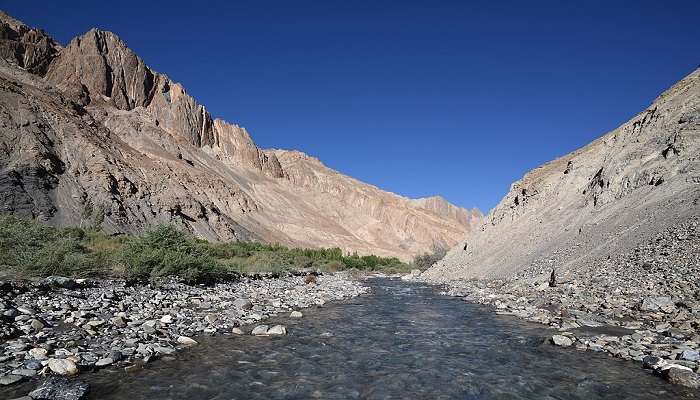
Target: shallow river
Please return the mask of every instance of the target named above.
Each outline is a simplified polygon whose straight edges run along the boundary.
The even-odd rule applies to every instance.
[[[188,399],[386,399],[661,399],[694,398],[696,392],[673,386],[641,369],[638,363],[621,361],[604,355],[554,347],[542,342],[552,332],[540,326],[497,315],[482,307],[453,298],[438,295],[435,288],[388,279],[368,280],[372,293],[345,303],[304,311],[304,319],[277,318],[274,322],[286,324],[290,334],[285,337],[228,336],[198,339],[199,345],[178,355],[176,360],[155,362],[139,372],[107,371],[81,376],[91,383],[91,399]]]

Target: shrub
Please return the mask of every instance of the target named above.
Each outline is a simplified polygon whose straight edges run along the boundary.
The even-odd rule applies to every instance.
[[[162,225],[127,239],[117,258],[124,268],[124,272],[128,277],[140,279],[154,278],[171,275],[177,275],[187,280],[196,281],[219,271],[216,261],[211,255],[206,245],[185,234],[172,226]]]
[[[432,266],[432,265],[441,260],[446,256],[447,250],[440,246],[434,246],[432,253],[426,253],[422,255],[416,256],[413,261],[413,265],[418,269],[422,271],[426,270]]]

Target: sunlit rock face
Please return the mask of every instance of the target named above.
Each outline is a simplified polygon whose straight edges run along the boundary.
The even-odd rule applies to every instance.
[[[414,200],[386,192],[330,169],[317,160],[300,152],[259,149],[246,128],[215,118],[179,84],[151,69],[113,33],[94,29],[72,40],[64,49],[40,30],[30,28],[5,14],[0,14],[0,147],[0,211],[30,216],[57,225],[90,223],[97,214],[104,214],[103,229],[114,232],[137,232],[157,223],[174,223],[200,237],[215,240],[261,240],[296,246],[339,247],[350,252],[409,258],[438,246],[452,246],[482,220],[478,210],[464,210],[436,197]]]

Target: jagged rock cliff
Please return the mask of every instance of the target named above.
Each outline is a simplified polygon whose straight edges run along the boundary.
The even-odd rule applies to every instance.
[[[463,278],[507,276],[527,268],[539,268],[548,275],[552,268],[562,272],[580,267],[600,265],[602,260],[630,250],[636,245],[645,244],[657,234],[676,224],[700,213],[700,69],[693,72],[661,95],[643,112],[585,147],[535,169],[513,184],[508,194],[488,215],[483,226],[452,249],[444,260],[424,274],[424,278],[443,281]]]
[[[0,211],[31,216],[52,224],[91,224],[104,219],[100,226],[111,232],[136,232],[156,223],[175,223],[201,237],[216,240],[263,240],[291,245],[337,247],[352,251],[405,258],[430,250],[433,245],[454,245],[480,218],[478,211],[468,211],[439,200],[410,200],[349,178],[298,152],[259,150],[245,128],[212,117],[182,86],[150,68],[113,33],[94,29],[74,39],[64,49],[41,30],[33,29],[3,13],[0,17],[0,202]]]

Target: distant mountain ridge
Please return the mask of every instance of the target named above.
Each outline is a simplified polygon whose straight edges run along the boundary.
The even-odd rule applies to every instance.
[[[294,246],[337,247],[363,254],[369,253],[406,259],[437,246],[452,246],[474,226],[481,224],[480,211],[463,209],[437,198],[411,200],[379,189],[325,167],[319,160],[299,152],[259,149],[246,129],[211,116],[204,106],[191,97],[182,86],[150,68],[113,33],[94,29],[72,40],[64,49],[40,29],[31,28],[4,13],[0,14],[0,211],[26,215],[57,225],[90,223],[99,213],[104,215],[103,229],[115,232],[135,232],[157,223],[174,223],[198,236],[214,240],[261,240]]]

